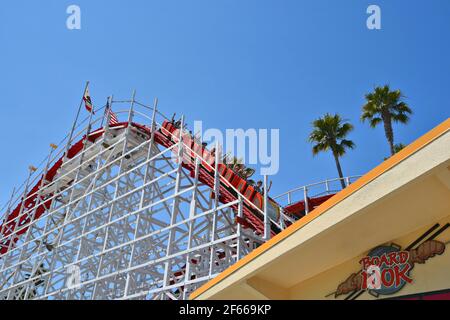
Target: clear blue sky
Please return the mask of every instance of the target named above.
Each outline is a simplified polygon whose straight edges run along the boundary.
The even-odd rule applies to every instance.
[[[0,77],[1,109],[0,203],[4,204],[14,185],[18,186],[26,178],[28,164],[37,164],[47,155],[49,143],[59,141],[71,128],[85,80],[91,80],[91,94],[94,102],[103,102],[110,93],[122,98],[130,97],[132,89],[136,89],[140,100],[150,103],[154,96],[159,97],[161,110],[167,114],[185,113],[188,121],[203,120],[205,126],[220,128],[280,128],[281,141],[281,171],[274,178],[273,194],[277,194],[296,186],[338,176],[330,153],[313,158],[307,138],[312,120],[326,112],[337,112],[354,123],[356,129],[350,136],[358,147],[342,159],[344,174],[363,174],[382,161],[389,151],[381,126],[374,131],[358,121],[364,95],[376,85],[388,83],[394,88],[401,88],[415,113],[409,126],[395,126],[396,142],[409,143],[449,117],[450,59],[450,1],[372,0],[293,0],[289,1],[233,0],[152,1],[147,0],[111,1],[53,0],[37,1],[5,0],[0,3]],[[366,28],[366,9],[370,3],[380,5],[382,12],[382,31],[371,31]],[[66,29],[66,7],[71,4],[80,5],[82,12],[82,30]]]

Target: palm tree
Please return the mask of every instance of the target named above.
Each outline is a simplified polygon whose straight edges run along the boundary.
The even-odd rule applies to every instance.
[[[407,146],[402,143],[399,143],[394,145],[394,149],[395,153],[397,153],[404,149]]]
[[[371,127],[374,128],[383,121],[385,134],[389,144],[391,155],[395,155],[394,132],[393,134],[392,122],[394,122],[406,124],[409,120],[409,116],[412,112],[408,105],[402,100],[403,96],[400,90],[391,91],[389,85],[386,85],[382,87],[376,87],[373,92],[365,95],[366,103],[362,108],[361,120],[364,121],[368,120]]]
[[[313,129],[309,137],[309,142],[314,143],[312,150],[314,156],[320,153],[318,152],[331,150],[333,155],[341,182],[342,188],[346,187],[343,177],[342,170],[339,159],[341,157],[346,153],[346,149],[352,149],[355,147],[354,143],[350,140],[345,139],[349,132],[353,130],[353,125],[352,125],[341,118],[341,116],[337,114],[333,115],[327,113],[322,117],[319,118],[312,123]]]
[[[407,146],[402,143],[399,143],[394,145],[394,149],[395,153],[397,153],[404,149]],[[385,157],[384,160],[387,161],[385,160],[389,159],[389,157]]]

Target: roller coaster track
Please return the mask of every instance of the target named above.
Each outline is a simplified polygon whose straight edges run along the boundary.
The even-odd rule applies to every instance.
[[[117,112],[128,116],[128,121],[102,126],[91,132],[91,125],[104,121],[99,118],[80,130],[74,137],[75,143],[70,142],[53,158],[49,157],[45,168],[26,182],[6,211],[0,229],[0,299],[186,299],[191,292],[266,241],[265,235],[273,236],[334,194],[335,190],[327,188],[326,194],[309,197],[306,186],[302,192],[304,199],[292,201],[291,193],[287,194],[289,201],[283,208],[270,196],[264,213],[264,197],[219,161],[220,157],[196,142],[186,130],[179,130],[164,116],[160,126],[155,119],[156,110],[132,100],[122,103],[131,103],[131,109]],[[69,286],[71,268],[79,269],[80,283],[74,288]],[[145,113],[153,109],[152,124],[146,127],[149,117]]]
[[[46,189],[53,180],[63,163],[64,159],[72,159],[83,150],[86,140],[95,143],[105,132],[105,128],[100,128],[75,143],[68,151],[67,156],[61,157],[35,185],[26,196],[24,201],[18,204],[14,210],[7,216],[1,228],[2,241],[0,243],[0,254],[5,254],[11,246],[15,244],[20,236],[26,232],[30,223],[34,219],[39,219],[42,214],[50,208],[52,201],[51,197],[52,193],[41,191]],[[250,201],[246,201],[246,205],[243,210],[246,221],[244,223],[263,235],[264,231],[264,219],[254,206]],[[239,196],[245,199],[245,196],[241,194],[222,176],[220,176],[220,201],[224,203],[229,203],[237,200]],[[214,190],[214,171],[216,170],[214,160],[210,163],[202,158],[198,180]],[[165,129],[163,125],[160,130],[156,131],[154,136],[155,142],[167,148],[170,148],[178,143],[178,137]],[[187,168],[193,175],[195,170],[195,157],[201,158],[200,154],[194,153],[192,145],[186,146],[183,141],[183,148],[190,150],[189,160],[186,155],[183,161],[183,167]],[[148,139],[151,134],[150,128],[140,124],[132,123],[131,126],[139,130],[140,133],[146,135]],[[124,122],[110,126],[110,130],[127,128],[128,123]],[[280,231],[274,223],[270,234],[274,235]],[[231,207],[236,211],[238,206],[236,204]],[[202,148],[203,155],[208,151]],[[37,207],[35,211],[26,210]],[[68,185],[61,185],[60,188],[64,188]]]

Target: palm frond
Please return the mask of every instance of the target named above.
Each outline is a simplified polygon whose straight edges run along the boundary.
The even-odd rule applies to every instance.
[[[340,145],[346,148],[350,149],[354,149],[355,147],[355,145],[353,141],[344,139],[342,141],[341,139]]]
[[[408,123],[410,119],[409,116],[404,113],[400,113],[392,115],[392,119],[395,123],[396,122],[404,124]]]
[[[375,128],[378,124],[382,122],[382,119],[379,117],[375,117],[371,118],[369,122],[370,126],[370,127]]]
[[[316,155],[321,152],[326,151],[329,149],[329,145],[320,143],[315,145],[314,145],[312,149],[313,156],[314,155]]]

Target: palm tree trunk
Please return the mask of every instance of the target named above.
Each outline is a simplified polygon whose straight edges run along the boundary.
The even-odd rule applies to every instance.
[[[394,135],[392,125],[391,117],[387,115],[386,116],[382,116],[384,126],[385,134],[389,144],[390,148],[391,155],[392,157],[395,153],[394,142]]]
[[[341,185],[344,190],[346,187],[346,186],[343,175],[341,166],[339,161],[339,157],[334,153],[333,154],[334,158],[336,163],[336,165],[340,179]]]

